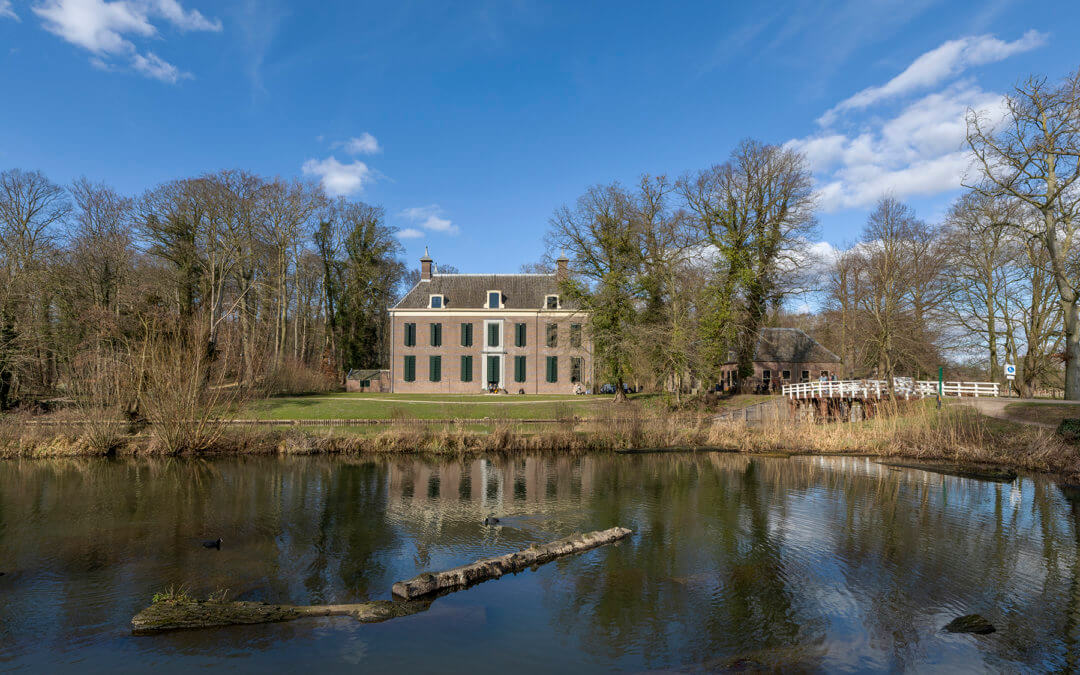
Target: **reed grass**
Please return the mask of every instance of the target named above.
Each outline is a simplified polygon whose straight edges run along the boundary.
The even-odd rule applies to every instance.
[[[1027,470],[1061,473],[1080,478],[1080,446],[1046,429],[988,418],[970,408],[949,405],[940,411],[920,402],[884,412],[869,420],[854,423],[777,421],[749,427],[740,421],[720,421],[696,414],[662,413],[632,405],[614,406],[587,420],[576,420],[568,413],[556,424],[537,428],[509,419],[493,420],[485,432],[461,422],[439,425],[420,422],[396,424],[384,429],[365,428],[360,432],[335,429],[228,428],[210,446],[195,454],[422,454],[454,455],[531,452],[583,453],[651,449],[700,448],[752,453],[864,454],[885,457],[998,465]],[[106,454],[101,446],[76,425],[65,429],[19,425],[16,415],[0,418],[0,457],[35,457]],[[123,454],[168,454],[146,434],[129,434],[116,452]]]

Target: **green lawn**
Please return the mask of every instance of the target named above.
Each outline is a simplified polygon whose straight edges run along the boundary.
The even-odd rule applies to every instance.
[[[300,396],[285,396],[252,402],[240,417],[276,420],[310,419],[557,419],[570,416],[589,417],[611,408],[613,396],[609,395],[584,396],[566,395],[475,395],[419,394],[330,393]],[[631,405],[653,411],[666,412],[665,396],[656,394],[630,395]],[[772,398],[768,396],[743,395],[727,399],[722,406],[740,408]]]
[[[1014,418],[1043,423],[1058,424],[1065,418],[1080,418],[1080,404],[1047,404],[1030,402],[1008,404],[1005,408],[1005,413]]]
[[[507,395],[501,396],[467,395],[335,393],[305,396],[279,397],[255,402],[250,405],[248,416],[260,419],[481,419],[553,419],[572,415],[588,416],[612,401],[610,396],[559,396],[539,395],[535,396]]]

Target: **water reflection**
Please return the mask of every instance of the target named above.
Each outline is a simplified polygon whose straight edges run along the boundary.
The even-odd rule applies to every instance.
[[[165,670],[228,662],[248,668],[297,666],[317,657],[323,670],[356,667],[492,671],[507,667],[701,671],[753,666],[802,670],[1003,669],[1076,669],[1078,665],[1080,507],[1049,482],[1024,478],[1015,485],[983,482],[879,465],[864,458],[775,459],[706,453],[701,454],[432,460],[405,458],[367,461],[333,458],[254,458],[208,461],[54,461],[0,463],[0,623],[0,661],[30,670],[122,666],[131,656]],[[238,598],[304,603],[345,602],[388,597],[391,583],[426,568],[451,566],[558,536],[618,524],[635,529],[630,541],[439,599],[427,614],[371,627],[337,619],[142,638],[129,637],[126,623],[153,593],[171,584],[186,584],[196,596],[227,587]],[[947,635],[939,630],[953,616],[980,612],[999,628],[990,636]],[[206,551],[198,541],[222,536],[222,551]],[[424,649],[415,649],[416,631],[424,631]],[[502,520],[497,527],[481,522],[492,514]]]

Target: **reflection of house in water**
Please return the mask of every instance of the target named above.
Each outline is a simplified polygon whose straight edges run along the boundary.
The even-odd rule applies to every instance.
[[[581,458],[547,458],[536,456],[520,459],[469,459],[454,463],[419,463],[410,461],[391,464],[388,472],[390,504],[410,504],[416,506],[446,506],[454,503],[478,513],[520,511],[536,512],[538,507],[577,499],[591,491],[593,472],[585,468]]]

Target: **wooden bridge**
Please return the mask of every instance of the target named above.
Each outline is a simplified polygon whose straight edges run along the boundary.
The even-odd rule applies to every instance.
[[[845,380],[843,381],[816,381],[784,385],[781,393],[790,400],[849,399],[869,400],[887,398],[891,392],[886,380]],[[894,378],[892,392],[895,396],[906,400],[930,397],[940,394],[946,397],[995,397],[999,395],[1000,384],[993,382],[973,382],[951,381],[940,383],[936,381],[917,381],[910,378]]]
[[[911,378],[894,377],[892,390],[886,380],[815,381],[782,386],[782,394],[789,402],[789,413],[797,418],[812,419],[828,419],[854,421],[875,415],[879,403],[888,400],[892,394],[899,400],[916,400],[939,395],[950,397],[990,398],[999,396],[999,384],[990,382],[934,381],[917,381]]]

